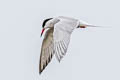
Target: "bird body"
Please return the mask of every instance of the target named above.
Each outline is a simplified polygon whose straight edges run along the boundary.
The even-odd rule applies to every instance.
[[[78,20],[76,19],[62,16],[58,16],[60,17],[51,18],[44,20],[43,24],[42,28],[43,26],[43,29],[41,35],[42,37],[42,35],[44,31],[44,30],[48,28],[48,30],[47,30],[42,44],[40,58],[39,72],[41,73],[45,68],[51,60],[54,54],[55,54],[56,57],[59,62],[60,62],[63,57],[66,54],[67,50],[70,40],[71,35],[74,29],[79,28],[86,28],[86,25],[89,26],[86,24],[84,24]]]

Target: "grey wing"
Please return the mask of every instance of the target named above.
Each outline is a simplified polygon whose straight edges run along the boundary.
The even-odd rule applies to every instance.
[[[40,58],[39,71],[40,74],[42,72],[51,60],[53,55],[54,55],[53,50],[53,45],[54,47],[53,42],[53,28],[49,29],[46,33],[42,44]]]
[[[65,54],[66,54],[70,40],[70,38],[71,34],[76,27],[77,25],[76,24],[78,23],[73,22],[75,23],[71,22],[66,23],[68,22],[61,22],[57,23],[54,27],[53,37],[54,41],[54,49],[57,60],[58,58],[59,63]]]

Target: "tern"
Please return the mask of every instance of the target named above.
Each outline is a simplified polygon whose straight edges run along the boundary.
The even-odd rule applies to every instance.
[[[43,28],[41,33],[41,37],[42,35],[46,28],[47,30],[45,34],[45,36],[42,43],[40,58],[39,70],[39,74],[43,73],[42,72],[51,60],[54,54],[55,54],[56,57],[59,62],[60,62],[62,58],[66,55],[67,49],[70,42],[70,38],[72,33],[74,29],[79,28],[93,27],[97,27],[99,26],[89,25],[87,24],[82,22],[77,19],[71,18],[70,17],[58,16],[59,17],[45,19],[43,22],[42,27]]]

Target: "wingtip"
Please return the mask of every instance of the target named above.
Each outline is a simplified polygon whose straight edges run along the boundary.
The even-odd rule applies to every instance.
[[[39,70],[39,74],[40,76],[43,70]]]
[[[41,75],[45,68],[41,69],[40,67],[39,71],[39,75]]]
[[[39,72],[39,75],[41,75],[41,72]]]
[[[39,75],[41,75],[42,71],[40,66],[39,69]]]
[[[41,75],[41,72],[39,72],[39,75]]]

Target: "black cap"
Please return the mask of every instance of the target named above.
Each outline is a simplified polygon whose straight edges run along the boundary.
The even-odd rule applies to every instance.
[[[48,21],[50,20],[54,18],[47,18],[49,19],[45,19],[43,22],[42,27],[44,28],[45,25],[47,21]]]

